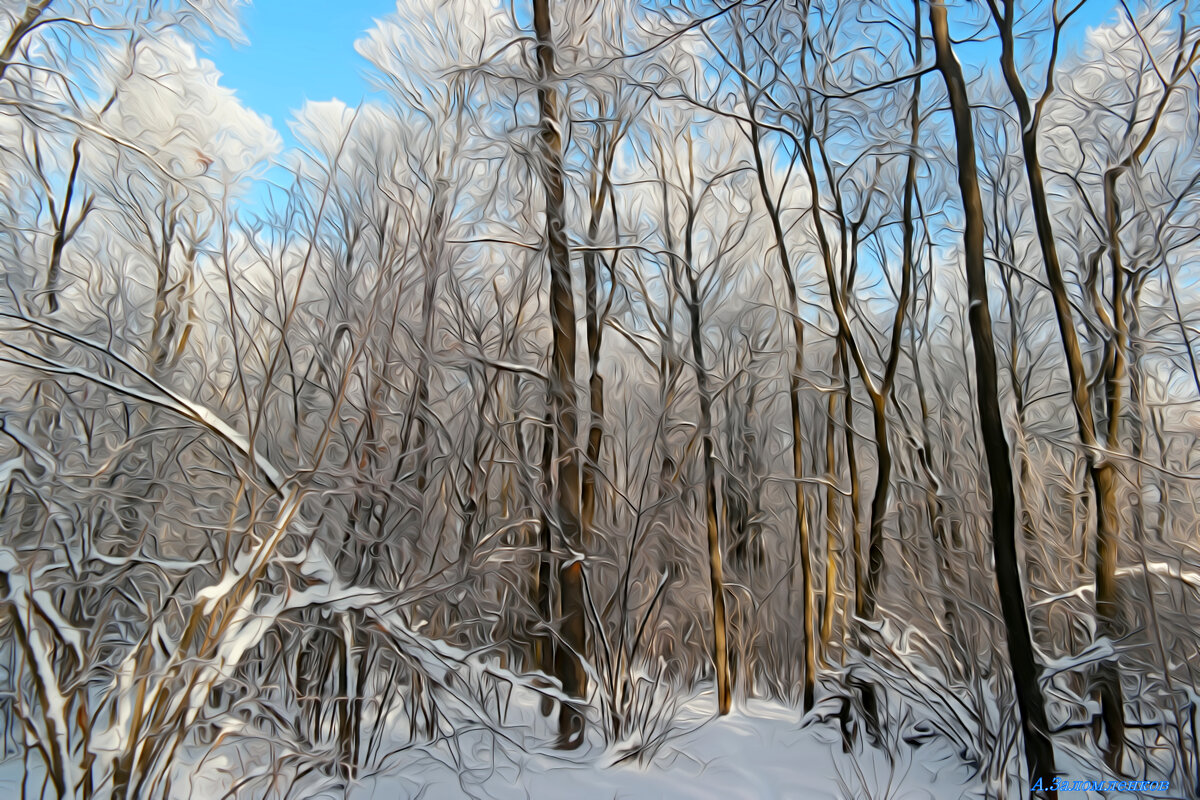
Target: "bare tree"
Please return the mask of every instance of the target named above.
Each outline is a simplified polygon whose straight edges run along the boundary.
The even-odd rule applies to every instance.
[[[550,311],[553,333],[549,383],[549,419],[545,445],[548,486],[554,497],[543,542],[544,560],[539,577],[539,589],[544,617],[557,625],[562,640],[553,647],[553,672],[569,696],[582,697],[588,685],[582,662],[585,652],[585,614],[581,563],[575,557],[560,565],[561,549],[582,547],[583,533],[580,522],[581,461],[577,445],[578,417],[576,390],[576,320],[564,207],[564,184],[558,94],[555,84],[555,43],[548,0],[533,0],[533,10],[538,76],[540,175],[544,185],[545,243],[550,279]],[[577,746],[582,742],[584,719],[580,711],[563,704],[560,715],[561,740],[564,746]],[[551,590],[556,583],[558,590],[558,610],[551,603]]]
[[[935,48],[936,65],[946,85],[954,123],[958,177],[964,215],[963,256],[970,301],[968,313],[974,347],[977,402],[988,466],[991,494],[992,547],[1009,656],[1017,696],[1026,760],[1031,782],[1041,786],[1055,783],[1054,753],[1036,665],[1016,550],[1014,489],[1009,450],[1000,407],[998,377],[984,257],[984,215],[978,179],[972,115],[962,70],[952,48],[946,9],[940,0],[931,0],[930,21]],[[1037,793],[1056,798],[1057,791],[1049,789]]]

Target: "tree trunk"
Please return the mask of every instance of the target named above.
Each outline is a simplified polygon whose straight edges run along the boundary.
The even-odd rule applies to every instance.
[[[876,483],[871,502],[866,575],[858,615],[864,619],[871,620],[875,618],[878,599],[879,586],[882,579],[884,564],[884,531],[892,463],[892,456],[888,438],[885,396],[871,393],[871,404],[877,463]]]
[[[992,496],[992,542],[998,588],[1031,785],[1054,785],[1054,757],[1034,653],[1016,552],[1014,486],[1009,452],[1000,406],[995,347],[993,343],[984,249],[984,219],[977,170],[972,114],[961,67],[953,51],[948,28],[947,13],[941,0],[931,0],[929,13],[935,47],[936,65],[946,84],[952,114],[957,152],[958,179],[965,218],[963,249],[969,300],[968,315],[974,349],[978,408]],[[1031,795],[1058,796],[1054,790],[1031,791]]]
[[[552,455],[547,486],[553,496],[547,506],[554,510],[550,528],[560,536],[557,543],[551,540],[543,575],[543,584],[548,584],[559,559],[557,550],[581,546],[579,453],[577,446],[578,422],[575,385],[576,323],[569,251],[565,227],[562,140],[559,126],[553,38],[548,0],[532,0],[538,74],[540,161],[544,188],[546,229],[545,234],[549,272],[552,345],[548,399],[553,423],[547,429],[547,445]],[[551,665],[567,696],[583,698],[587,681],[581,660],[584,653],[584,605],[581,564],[570,562],[559,577],[559,608],[563,621]],[[560,707],[560,746],[574,748],[583,742],[584,717],[577,709],[565,704]],[[543,608],[547,621],[553,619],[550,586],[541,585]]]
[[[581,524],[584,531],[593,531],[597,507],[597,487],[600,477],[598,462],[603,438],[604,416],[604,380],[598,369],[603,333],[602,313],[599,303],[600,285],[599,270],[601,255],[590,247],[595,245],[600,229],[604,203],[612,195],[611,168],[616,136],[611,141],[604,140],[597,150],[599,170],[598,183],[592,190],[587,242],[590,248],[583,255],[585,289],[585,324],[587,343],[589,409],[586,452],[583,464],[581,498]]]
[[[1118,451],[1125,366],[1125,354],[1128,338],[1123,302],[1125,290],[1119,236],[1120,212],[1115,183],[1123,170],[1119,167],[1107,171],[1104,177],[1104,203],[1111,273],[1112,330],[1115,338],[1103,376],[1106,396],[1107,418],[1106,444],[1109,451]],[[1097,635],[1115,640],[1121,635],[1118,619],[1119,591],[1116,576],[1118,557],[1120,515],[1118,474],[1110,455],[1092,469],[1099,510],[1096,537],[1096,595]],[[1097,666],[1097,682],[1105,734],[1105,762],[1119,774],[1122,765],[1125,735],[1124,701],[1118,666],[1113,659],[1105,659]]]
[[[792,440],[792,451],[794,490],[798,544],[802,577],[802,626],[804,634],[803,655],[805,666],[803,694],[805,711],[810,710],[814,702],[816,661],[816,645],[813,627],[813,595],[807,504],[803,483],[803,434],[800,404],[800,379],[803,357],[804,326],[801,319],[798,295],[787,249],[782,221],[767,184],[766,169],[760,146],[760,131],[752,105],[749,114],[750,137],[759,190],[770,220],[780,268],[788,294],[788,311],[792,317],[794,358],[789,381],[789,394]],[[745,88],[749,101],[749,88]]]
[[[1116,541],[1119,530],[1119,509],[1115,504],[1116,476],[1113,466],[1099,452],[1091,395],[1065,283],[1059,259],[1038,149],[1038,131],[1042,107],[1033,108],[1018,73],[1015,61],[1014,0],[1005,0],[1002,16],[995,7],[993,13],[1000,31],[1002,48],[1001,63],[1005,80],[1018,111],[1022,150],[1037,234],[1067,364],[1071,395],[1097,508],[1097,555],[1096,592],[1097,632],[1102,635],[1112,631],[1115,593]],[[1106,664],[1100,667],[1098,676],[1101,711],[1107,741],[1105,760],[1109,767],[1119,772],[1124,742],[1123,696],[1115,666]],[[1153,123],[1145,140],[1153,133]]]
[[[699,291],[696,276],[690,264],[686,263],[689,293],[687,299],[690,322],[690,342],[695,366],[700,409],[700,433],[702,440],[707,540],[710,584],[713,609],[713,653],[716,675],[718,710],[721,715],[728,714],[731,704],[731,698],[722,559],[718,521],[718,510],[716,484],[716,459],[712,426],[711,399],[703,350]]]
[[[837,405],[837,393],[831,387],[827,400],[827,413],[825,439],[826,495],[824,597],[820,635],[821,641],[821,660],[827,666],[831,664],[830,655],[835,607],[838,600],[837,581],[838,572],[837,533],[840,523],[838,490],[839,474],[836,461],[836,432],[835,413]],[[840,362],[835,356],[833,360],[833,383],[838,382]]]
[[[851,540],[850,545],[852,574],[854,590],[854,606],[856,615],[861,607],[864,582],[861,533],[861,505],[860,501],[862,490],[855,440],[854,421],[853,388],[849,378],[850,373],[849,362],[844,340],[839,331],[837,356],[843,377],[843,415],[844,443],[850,483],[850,494],[849,499]]]
[[[708,554],[711,599],[713,610],[713,657],[716,674],[718,713],[723,716],[730,711],[732,690],[730,678],[725,596],[716,483],[716,459],[711,407],[712,401],[704,352],[701,324],[701,300],[696,272],[693,265],[694,251],[694,226],[696,211],[688,194],[688,212],[684,242],[685,253],[682,267],[686,272],[688,293],[686,298],[690,327],[690,342],[694,363],[700,409],[700,430],[705,488],[706,539]],[[689,176],[692,170],[692,139],[688,137]]]

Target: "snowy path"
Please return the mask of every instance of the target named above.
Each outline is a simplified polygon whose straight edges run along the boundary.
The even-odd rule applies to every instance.
[[[353,800],[396,800],[421,797],[425,800],[446,800],[468,797],[508,800],[563,798],[574,800],[631,800],[672,798],[769,800],[773,798],[805,800],[879,797],[894,800],[956,800],[971,794],[969,772],[933,744],[900,754],[893,769],[880,751],[861,752],[856,758],[843,754],[836,732],[826,724],[802,728],[800,712],[775,703],[755,701],[718,720],[685,711],[679,719],[686,732],[668,741],[648,769],[629,764],[605,768],[612,755],[603,755],[595,762],[565,763],[548,754],[529,755],[461,776],[448,766],[427,762],[418,770],[411,764],[395,773],[369,779],[347,796]],[[702,696],[696,706],[708,709],[712,697]]]

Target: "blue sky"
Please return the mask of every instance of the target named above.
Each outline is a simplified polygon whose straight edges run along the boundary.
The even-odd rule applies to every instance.
[[[395,12],[396,0],[256,0],[241,11],[242,26],[250,44],[234,46],[222,40],[204,46],[204,57],[211,59],[223,75],[222,84],[234,90],[245,105],[268,117],[287,145],[295,144],[287,124],[293,112],[309,100],[327,100],[335,97],[353,106],[370,92],[363,73],[367,63],[354,51],[354,42],[373,25],[373,20]]]

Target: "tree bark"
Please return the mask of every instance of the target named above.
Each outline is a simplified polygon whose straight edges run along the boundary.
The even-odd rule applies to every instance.
[[[837,532],[840,525],[840,514],[837,484],[839,480],[836,457],[836,431],[835,414],[837,406],[837,393],[831,386],[827,400],[827,413],[825,437],[825,463],[827,484],[825,498],[825,568],[824,591],[820,636],[821,640],[821,661],[827,666],[831,664],[830,655],[835,608],[838,599],[837,584],[838,569]],[[840,361],[834,355],[833,364],[833,383],[838,382]]]
[[[579,548],[582,536],[580,520],[581,495],[575,374],[577,335],[569,249],[565,229],[565,206],[562,140],[559,124],[553,37],[549,0],[532,0],[538,71],[539,136],[546,225],[545,234],[549,272],[552,337],[548,401],[553,422],[547,429],[546,445],[554,456],[550,462],[548,489],[553,496],[547,506],[553,509],[552,530],[558,533],[559,542],[549,541],[541,588],[542,611],[548,621],[554,618],[548,582],[558,565],[560,548]],[[565,694],[582,699],[588,684],[582,661],[585,647],[582,566],[570,561],[559,576],[559,605],[563,622],[552,660],[553,673],[560,681]],[[560,746],[572,749],[583,742],[584,716],[576,709],[564,703],[559,709]]]
[[[713,609],[713,653],[716,675],[718,710],[721,715],[727,714],[731,706],[731,688],[728,653],[726,616],[716,483],[716,459],[712,426],[711,395],[703,349],[699,290],[697,278],[690,262],[691,241],[690,220],[689,225],[686,264],[688,287],[687,303],[690,325],[690,342],[695,369],[700,409],[700,434],[702,438],[706,524],[710,584]]]

